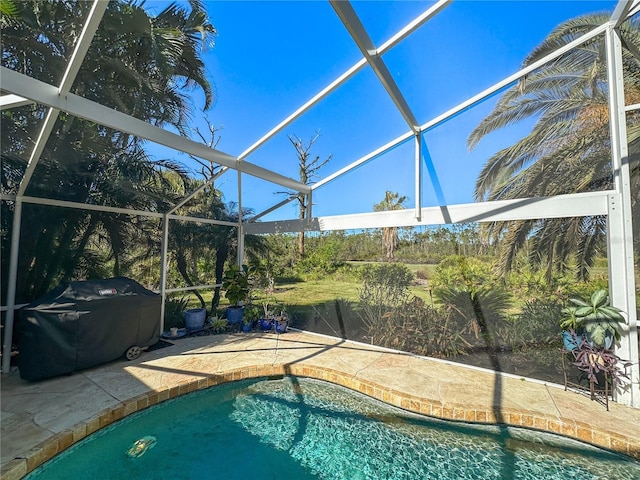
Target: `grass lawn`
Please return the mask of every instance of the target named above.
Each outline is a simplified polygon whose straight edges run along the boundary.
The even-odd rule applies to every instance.
[[[359,282],[336,281],[327,279],[328,280],[315,280],[277,285],[275,295],[279,302],[289,305],[296,305],[307,306],[320,304],[332,301],[336,299],[346,299],[352,301],[357,301],[358,297]]]
[[[309,306],[323,304],[327,302],[331,302],[337,299],[345,299],[353,302],[357,302],[359,297],[359,291],[362,286],[361,282],[357,281],[338,281],[331,279],[324,279],[322,280],[313,280],[282,284],[276,284],[276,291],[275,295],[279,302],[289,305]],[[414,285],[409,288],[410,293],[430,303],[432,300],[428,290],[424,285]],[[415,273],[419,268],[425,266],[414,265],[412,271]]]

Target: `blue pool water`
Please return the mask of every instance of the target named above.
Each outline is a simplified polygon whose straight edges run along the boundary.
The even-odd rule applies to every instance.
[[[520,429],[436,421],[413,415],[338,386],[310,379],[287,377],[279,379],[263,379],[227,384],[183,396],[133,415],[89,437],[30,474],[27,479],[250,479],[404,480],[433,479],[441,480],[486,479],[560,480],[577,479],[640,480],[640,464],[626,457],[557,436]]]

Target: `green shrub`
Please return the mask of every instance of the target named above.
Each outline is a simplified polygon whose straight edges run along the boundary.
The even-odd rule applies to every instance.
[[[428,304],[418,297],[412,296],[392,312],[387,312],[381,321],[374,325],[370,323],[367,326],[367,335],[374,344],[385,347],[409,352],[420,355],[439,357],[447,357],[466,354],[471,346],[464,338],[462,334],[465,324],[456,323],[454,318],[445,311],[436,308]]]
[[[181,328],[185,326],[183,314],[188,304],[188,297],[183,296],[179,298],[174,297],[165,299],[164,324],[165,329],[168,329],[172,327],[176,327]]]
[[[563,302],[559,299],[551,297],[549,298],[533,299],[525,302],[517,321],[520,325],[523,343],[544,344],[551,344],[559,340],[559,321],[562,315]]]
[[[589,298],[594,291],[601,290],[609,290],[608,282],[608,278],[594,278],[587,282],[582,282],[571,284],[567,289],[567,297]]]
[[[428,270],[424,269],[418,269],[416,272],[416,278],[424,280],[428,280],[430,277]]]
[[[331,278],[338,281],[345,281],[354,282],[362,280],[362,273],[360,272],[360,268],[355,266],[348,263],[344,263],[339,265],[334,273]]]
[[[511,305],[511,298],[508,292],[503,289],[490,264],[475,258],[457,255],[448,257],[436,267],[433,277],[431,281],[434,293],[439,302],[456,323],[466,324],[465,334],[472,334],[475,339],[483,338],[485,344],[481,347],[495,347],[495,334],[504,321],[506,313]]]
[[[477,290],[488,284],[495,284],[498,280],[497,276],[493,273],[493,269],[491,264],[472,257],[467,257],[459,255],[454,255],[446,258],[437,266],[431,279],[431,283],[434,289],[445,288],[454,288],[458,290],[471,291]]]
[[[363,278],[362,287],[359,291],[359,302],[365,324],[372,327],[385,322],[386,316],[407,300],[409,293],[409,287],[413,282],[413,275],[406,266],[397,264],[372,264],[361,267]]]
[[[465,290],[452,287],[445,288],[441,287],[434,291],[438,299],[455,323],[467,326],[462,331],[466,334],[472,334],[475,339],[483,337],[486,341],[484,346],[495,345],[495,335],[505,321],[506,313],[511,303],[509,294],[499,286],[486,286],[473,291]]]
[[[521,351],[529,349],[537,349],[541,347],[555,346],[560,347],[560,330],[559,323],[563,315],[562,311],[564,304],[563,300],[557,296],[550,295],[540,298],[533,298],[525,301],[518,313],[505,317],[503,323],[497,326],[497,336],[501,345],[506,346],[515,351]]]

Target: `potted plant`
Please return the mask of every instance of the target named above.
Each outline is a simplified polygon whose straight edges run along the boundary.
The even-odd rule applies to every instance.
[[[270,303],[266,300],[263,304],[263,311],[264,315],[260,318],[259,322],[260,330],[265,331],[270,331],[273,326],[274,316],[272,312],[269,307]]]
[[[623,360],[612,351],[606,348],[596,346],[577,334],[571,330],[570,334],[577,345],[571,352],[574,358],[574,365],[581,371],[587,373],[587,379],[595,384],[599,384],[599,378],[611,379],[612,382],[618,385],[622,384],[622,378],[630,379],[624,370],[632,364]]]
[[[276,333],[285,333],[287,330],[289,321],[288,320],[288,316],[286,311],[284,307],[281,307],[279,315],[275,315],[273,323]]]
[[[572,305],[563,309],[564,317],[559,325],[564,330],[563,339],[566,350],[573,351],[577,346],[567,332],[573,330],[576,334],[585,336],[586,340],[595,346],[610,349],[614,343],[620,340],[620,326],[625,320],[620,309],[610,305],[607,290],[601,289],[594,292],[587,301],[579,298],[570,298]]]
[[[566,369],[565,373],[565,387],[570,386],[588,388],[592,400],[596,399],[596,394],[604,395],[604,400],[608,411],[608,397],[612,395],[613,388],[617,385],[623,385],[623,379],[630,380],[626,370],[632,363],[621,359],[612,350],[602,347],[596,346],[593,342],[589,342],[583,335],[578,334],[572,329],[567,331],[571,341],[576,346],[568,352],[572,359],[572,364],[581,372],[578,376],[576,385],[568,382]]]
[[[228,322],[231,324],[241,324],[243,320],[244,304],[248,297],[250,292],[250,286],[247,272],[248,268],[244,265],[241,267],[234,264],[228,268],[223,279],[223,289],[225,289],[225,296],[229,301],[230,305],[226,311]]]
[[[260,309],[256,306],[250,305],[245,308],[243,322],[243,331],[248,332],[252,331],[255,326],[260,318],[261,314]]]
[[[607,399],[612,391],[614,386],[622,384],[622,379],[628,378],[624,370],[631,364],[617,357],[613,350],[616,342],[620,340],[620,326],[625,320],[621,310],[610,305],[607,290],[601,289],[594,292],[588,300],[577,298],[570,298],[571,305],[563,309],[564,316],[560,324],[563,331],[563,341],[565,349],[571,359],[571,364],[577,368],[579,372],[576,386],[587,387],[590,391],[593,400],[597,389]],[[570,384],[565,368],[565,387]]]
[[[186,328],[191,332],[195,332],[203,330],[206,318],[206,313],[207,313],[205,308],[196,308],[192,309],[187,309],[184,313],[184,320]]]

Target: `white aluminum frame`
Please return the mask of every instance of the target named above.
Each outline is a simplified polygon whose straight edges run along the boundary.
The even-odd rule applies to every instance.
[[[618,389],[618,401],[640,409],[640,376],[635,291],[633,239],[632,235],[631,188],[627,138],[622,59],[622,46],[619,34],[615,27],[621,20],[614,17],[621,7],[619,3],[606,33],[607,69],[609,88],[609,107],[612,153],[612,164],[616,197],[612,196],[607,217],[607,238],[609,281],[609,288],[612,304],[621,309],[627,315],[627,322],[624,326],[619,355],[632,363],[630,370],[631,384],[623,390]]]
[[[6,309],[7,313],[2,372],[9,371],[11,339],[15,306],[15,287],[22,205],[29,203],[148,216],[163,219],[163,232],[160,293],[164,302],[167,293],[214,287],[218,285],[195,286],[182,289],[166,289],[168,236],[171,219],[238,227],[238,264],[243,262],[244,235],[279,232],[318,231],[531,219],[606,215],[608,220],[608,249],[610,290],[613,304],[626,312],[627,320],[620,354],[633,362],[631,388],[618,393],[618,401],[640,409],[640,398],[633,251],[631,228],[631,200],[625,118],[625,112],[637,109],[639,105],[624,106],[624,85],[622,79],[621,46],[617,28],[626,18],[639,10],[640,2],[620,0],[609,21],[528,67],[517,72],[420,126],[381,57],[447,6],[452,0],[439,0],[376,49],[349,2],[330,0],[332,6],[364,57],[255,142],[237,157],[208,147],[70,93],[70,88],[106,6],[106,2],[95,1],[72,59],[60,85],[55,87],[2,67],[0,71],[1,89],[9,94],[0,97],[0,109],[13,108],[35,102],[49,107],[49,112],[31,154],[26,172],[17,195],[0,194],[0,201],[15,201],[14,220],[11,242],[10,267]],[[424,148],[422,134],[506,88],[525,75],[594,37],[605,34],[609,83],[613,170],[616,188],[611,191],[458,205],[422,206],[422,176]],[[176,211],[205,189],[206,184],[187,195],[167,212],[147,212],[25,196],[26,189],[59,111],[63,111],[216,163],[223,166],[216,178],[232,168],[238,174],[239,218],[237,223],[175,215]],[[246,161],[247,157],[351,78],[366,66],[370,66],[409,126],[409,131],[316,183],[310,186]],[[313,191],[413,138],[414,142],[415,208],[400,211],[364,213],[313,218],[311,208]],[[255,220],[289,203],[295,196],[282,201],[251,219],[242,218],[242,173],[257,177],[307,195],[310,209],[307,218],[273,222],[259,222]]]

